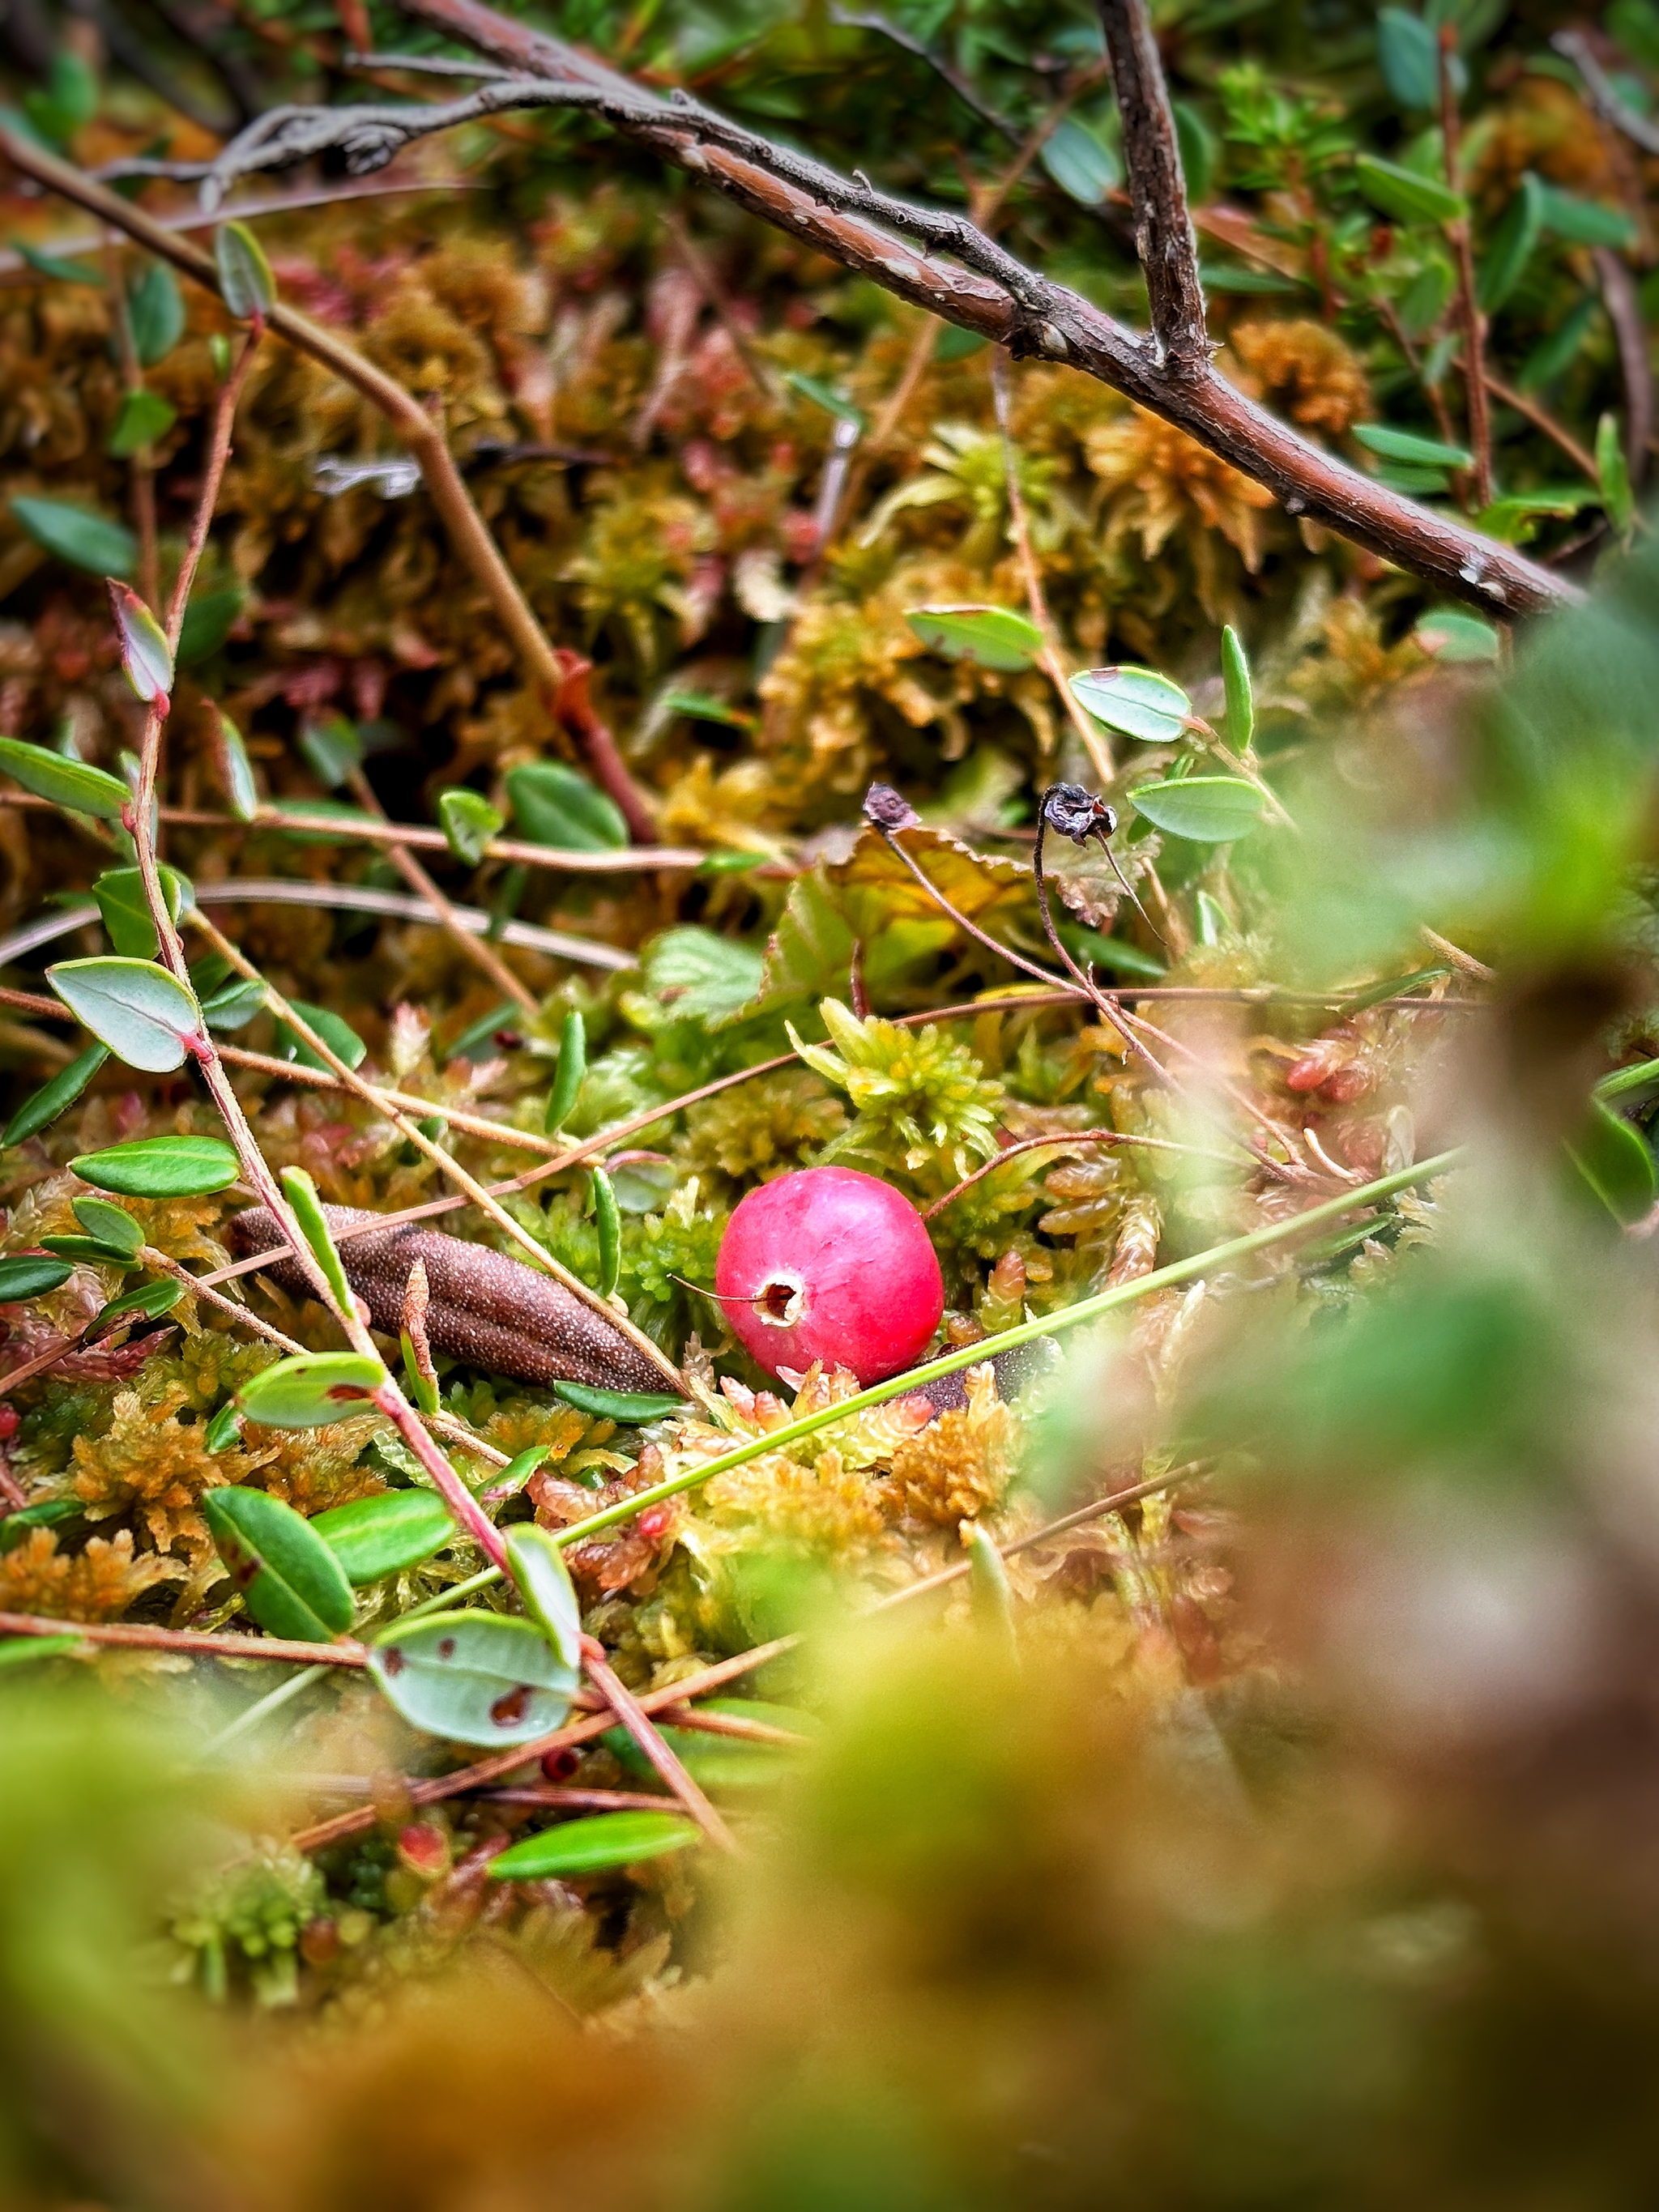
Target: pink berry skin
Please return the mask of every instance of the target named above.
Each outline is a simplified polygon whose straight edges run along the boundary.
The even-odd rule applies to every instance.
[[[941,1272],[925,1226],[911,1204],[891,1187],[864,1173],[832,1166],[793,1172],[752,1189],[739,1203],[725,1231],[716,1265],[715,1285],[730,1328],[761,1366],[771,1375],[803,1372],[815,1362],[848,1369],[866,1386],[913,1364],[932,1339],[944,1310]]]

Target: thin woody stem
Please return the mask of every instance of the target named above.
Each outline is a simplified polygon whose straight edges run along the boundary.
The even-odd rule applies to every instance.
[[[236,1152],[244,1178],[281,1227],[299,1267],[325,1306],[338,1321],[354,1350],[381,1366],[368,1324],[356,1305],[343,1305],[302,1232],[277,1178],[266,1163],[205,1024],[187,1043]],[[188,992],[191,988],[185,953],[161,885],[149,796],[155,788],[167,701],[164,695],[152,704],[146,718],[136,801],[125,811],[162,963]],[[450,1506],[457,1520],[499,1565],[506,1558],[500,1534],[456,1474],[388,1373],[373,1401],[398,1428]],[[240,380],[234,376],[221,396],[211,452],[191,544],[168,610],[168,643],[175,648],[194,572],[222,477]],[[220,949],[244,970],[242,957],[214,931]],[[237,367],[244,373],[260,331],[258,324]]]
[[[0,1613],[0,1635],[33,1637],[71,1635],[91,1644],[164,1650],[202,1656],[218,1656],[362,1668],[367,1663],[367,1651],[362,1644],[352,1642],[319,1644],[244,1634],[167,1630],[143,1624],[85,1624],[69,1620],[7,1612]]]
[[[1010,527],[1026,590],[1031,619],[1042,635],[1042,665],[1083,744],[1098,781],[1104,786],[1111,783],[1115,772],[1110,750],[1099,725],[1085,714],[1072,692],[1060,653],[1057,631],[1042,589],[1041,574],[1033,550],[1012,431],[1007,368],[1000,351],[993,359],[992,377],[995,410],[1002,445],[1005,479],[1010,510]]]
[[[539,1009],[536,997],[513,971],[487,939],[475,935],[463,927],[450,900],[402,840],[390,842],[387,855],[409,884],[428,903],[452,943],[525,1013],[534,1018]],[[348,775],[348,786],[367,812],[386,822],[385,811],[361,766]]]
[[[581,1638],[582,1660],[586,1674],[651,1765],[713,1844],[731,1853],[738,1847],[728,1826],[651,1721],[640,1701],[616,1675],[602,1644],[585,1633]]]
[[[1146,0],[1100,0],[1100,13],[1121,125],[1126,170],[1133,216],[1136,248],[1146,278],[1151,322],[1166,369],[1174,377],[1190,380],[1208,373],[1209,354],[1197,252],[1169,95]]]
[[[1492,500],[1492,441],[1484,356],[1485,328],[1478,301],[1469,219],[1463,215],[1447,226],[1456,265],[1458,318],[1463,330],[1466,401],[1470,446],[1474,459],[1474,495],[1477,511],[1484,510]],[[1438,51],[1440,105],[1446,180],[1452,191],[1460,191],[1460,113],[1453,71],[1457,40],[1455,25],[1443,22],[1439,29]]]
[[[221,833],[241,835],[273,830],[330,842],[395,845],[443,854],[450,849],[443,832],[423,825],[309,814],[304,809],[263,805],[249,818],[207,809],[163,805],[159,813],[164,825],[211,829]],[[602,876],[662,871],[690,871],[702,867],[710,855],[696,848],[639,846],[591,851],[538,846],[518,840],[495,839],[483,847],[483,858],[566,873]],[[0,805],[62,813],[52,802],[27,793],[0,792]]]
[[[1086,1130],[1028,1138],[1009,1145],[921,1212],[921,1219],[930,1220],[1012,1158],[1041,1150],[1063,1151],[1071,1148],[1097,1145],[1138,1146],[1183,1154],[1235,1167],[1243,1164],[1230,1156],[1200,1147],[1137,1133],[1109,1130]]]
[[[270,1007],[329,1067],[343,1085],[379,1112],[465,1194],[556,1279],[638,1349],[677,1390],[683,1389],[683,1377],[657,1345],[562,1263],[499,1203],[499,1200],[374,1085],[357,1073],[210,922],[198,914],[193,918],[211,943],[245,977],[262,983]]]

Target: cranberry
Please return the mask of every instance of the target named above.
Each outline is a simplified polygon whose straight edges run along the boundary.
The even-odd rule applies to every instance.
[[[851,1370],[865,1385],[886,1378],[915,1362],[932,1338],[944,1308],[941,1272],[926,1230],[911,1204],[890,1187],[867,1175],[836,1166],[787,1174],[747,1194],[732,1217],[720,1249],[714,1281],[731,1328],[768,1373],[803,1372],[816,1361]]]

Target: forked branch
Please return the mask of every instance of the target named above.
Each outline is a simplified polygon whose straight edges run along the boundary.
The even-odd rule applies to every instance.
[[[684,95],[660,96],[561,40],[501,14],[478,0],[401,0],[405,12],[542,84],[566,86],[624,135],[718,189],[756,215],[910,302],[1026,356],[1079,368],[1175,425],[1272,491],[1291,514],[1317,522],[1488,614],[1507,618],[1560,606],[1577,596],[1570,586],[1514,551],[1386,488],[1297,434],[1200,362],[1194,374],[1177,374],[1159,345],[1123,327],[1077,293],[1024,266],[961,216],[914,207],[722,119]]]

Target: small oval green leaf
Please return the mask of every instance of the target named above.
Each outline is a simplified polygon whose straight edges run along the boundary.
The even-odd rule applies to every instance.
[[[356,1500],[313,1516],[309,1524],[329,1544],[350,1582],[358,1586],[371,1583],[421,1564],[445,1547],[455,1536],[455,1525],[444,1500],[431,1491],[404,1489]]]
[[[230,313],[241,321],[267,316],[277,299],[276,282],[265,253],[253,233],[242,222],[232,221],[221,224],[215,233],[214,251],[222,296]]]
[[[557,1067],[544,1118],[544,1128],[550,1135],[562,1130],[576,1104],[586,1076],[586,1057],[585,1020],[580,1011],[567,1012],[562,1025]]]
[[[1542,225],[1545,200],[1541,180],[1530,170],[1522,176],[1520,186],[1498,224],[1480,268],[1477,286],[1477,303],[1483,313],[1493,313],[1506,301],[1522,276],[1536,246]]]
[[[699,1831],[691,1822],[675,1814],[635,1811],[592,1815],[558,1824],[519,1841],[489,1862],[489,1874],[495,1880],[527,1880],[587,1874],[625,1866],[689,1847],[699,1841]]]
[[[185,1286],[173,1278],[161,1278],[141,1285],[108,1302],[95,1317],[94,1328],[100,1330],[114,1322],[133,1316],[156,1319],[172,1310],[185,1293]]]
[[[548,1531],[532,1522],[514,1526],[506,1534],[508,1570],[520,1594],[527,1613],[539,1626],[557,1656],[572,1670],[580,1670],[581,1661],[581,1626],[580,1601],[558,1545]]]
[[[1495,626],[1461,610],[1440,610],[1421,617],[1413,634],[1419,644],[1445,664],[1496,662],[1499,654],[1499,636]]]
[[[106,871],[94,884],[94,893],[105,928],[115,952],[121,957],[154,962],[158,950],[155,931],[150,915],[141,870],[134,867]],[[176,923],[186,902],[187,878],[162,863],[158,872],[171,917]]]
[[[355,1352],[302,1353],[280,1360],[252,1379],[238,1394],[237,1402],[247,1419],[262,1425],[293,1429],[319,1427],[344,1419],[362,1410],[388,1380],[379,1359]]]
[[[1388,89],[1400,106],[1411,110],[1435,112],[1439,106],[1439,49],[1435,32],[1424,19],[1392,5],[1378,11],[1376,34],[1378,58]]]
[[[363,750],[361,736],[355,724],[341,714],[325,722],[310,724],[302,729],[300,738],[301,750],[320,781],[330,790],[337,788],[363,764]]]
[[[296,999],[288,1001],[294,1012],[349,1069],[356,1069],[368,1054],[366,1043],[341,1017],[329,1010]],[[277,1024],[276,1042],[280,1056],[296,1065],[327,1073],[328,1063],[286,1023]]]
[[[201,1504],[220,1555],[252,1618],[274,1635],[315,1642],[329,1641],[351,1626],[354,1607],[350,1585],[336,1555],[305,1518],[289,1506],[264,1492],[228,1485],[204,1492]]]
[[[137,564],[137,539],[123,525],[95,512],[70,502],[17,495],[9,501],[9,513],[27,534],[46,551],[76,567],[100,576],[129,576]]]
[[[1258,790],[1240,778],[1220,776],[1180,779],[1139,787],[1128,794],[1139,813],[1162,830],[1198,842],[1226,843],[1248,834],[1260,821],[1264,802]]]
[[[1121,167],[1111,148],[1079,118],[1068,115],[1063,118],[1044,141],[1040,157],[1044,169],[1064,192],[1084,206],[1098,207],[1121,180]]]
[[[243,1027],[264,1007],[266,989],[261,980],[231,978],[202,1003],[203,1018],[210,1029],[234,1031]]]
[[[237,1180],[239,1164],[234,1149],[222,1139],[205,1136],[169,1135],[127,1142],[72,1159],[70,1164],[75,1174],[96,1188],[132,1198],[161,1198],[207,1195],[228,1187]]]
[[[118,823],[132,796],[125,782],[103,770],[23,740],[0,737],[0,768],[31,793],[72,811]]]
[[[1443,225],[1466,216],[1468,206],[1463,197],[1439,182],[1395,164],[1363,153],[1355,158],[1353,173],[1362,192],[1381,211],[1402,222]]]
[[[530,1621],[477,1610],[438,1613],[385,1632],[370,1650],[369,1666],[374,1679],[392,1705],[412,1726],[453,1741],[505,1747],[531,1741],[559,1728],[568,1715],[580,1675],[560,1660]]]
[[[128,1268],[131,1264],[127,1255],[118,1248],[88,1237],[67,1235],[43,1237],[40,1240],[43,1249],[63,1259],[75,1262]]]
[[[76,1100],[110,1056],[107,1047],[94,1042],[23,1102],[7,1125],[0,1141],[8,1146],[21,1144],[52,1122]]]
[[[1595,1098],[1583,1127],[1565,1148],[1582,1177],[1619,1224],[1628,1225],[1643,1218],[1652,1209],[1659,1181],[1653,1152],[1641,1133],[1628,1121]]]
[[[149,960],[108,957],[60,963],[47,969],[47,977],[57,994],[84,1025],[127,1065],[147,1073],[169,1073],[181,1066],[189,1054],[189,1042],[201,1036],[200,1012],[192,994],[166,969]]]
[[[706,1788],[751,1790],[775,1784],[795,1767],[800,1754],[792,1747],[730,1737],[665,1724],[659,1732],[694,1778]],[[699,1703],[699,1711],[749,1719],[805,1735],[816,1734],[819,1725],[814,1716],[796,1709],[752,1699],[714,1698]],[[629,1774],[648,1780],[654,1773],[645,1756],[623,1728],[609,1729],[600,1740]]]
[[[952,660],[969,660],[994,670],[1015,672],[1025,669],[1042,650],[1044,640],[1037,625],[1014,611],[993,605],[927,605],[906,611],[905,620],[923,645]]]
[[[206,659],[222,647],[247,601],[246,589],[239,585],[226,586],[191,598],[183,618],[176,656],[178,665],[189,666]]]
[[[459,786],[441,793],[437,805],[440,823],[453,854],[466,865],[477,866],[483,860],[488,845],[505,826],[505,816],[480,793]]]
[[[1567,242],[1594,247],[1624,249],[1634,245],[1638,229],[1632,217],[1623,210],[1545,184],[1540,189],[1542,228]]]
[[[38,1637],[20,1636],[0,1642],[0,1671],[33,1662],[70,1656],[86,1648],[82,1638],[76,1633],[67,1632]]]
[[[60,1287],[69,1280],[73,1270],[71,1264],[56,1257],[23,1255],[0,1259],[0,1304],[24,1302],[42,1297]]]
[[[251,763],[238,726],[216,707],[213,710],[215,717],[214,749],[220,782],[231,811],[243,821],[252,821],[258,812],[259,799]]]
[[[88,1236],[122,1253],[127,1258],[136,1258],[145,1244],[145,1233],[140,1223],[125,1208],[105,1198],[82,1196],[72,1200],[72,1212]]]
[[[596,1166],[592,1170],[593,1211],[599,1241],[599,1265],[597,1287],[601,1297],[609,1300],[617,1289],[621,1264],[621,1231],[620,1217],[614,1188],[605,1170]]]
[[[493,1500],[516,1493],[549,1456],[550,1448],[546,1446],[532,1446],[516,1455],[492,1478],[488,1486],[488,1493]]]
[[[1247,753],[1254,737],[1255,713],[1252,677],[1246,651],[1236,630],[1229,624],[1223,629],[1221,657],[1225,704],[1224,734],[1235,754]]]
[[[204,1440],[210,1453],[216,1454],[228,1449],[240,1438],[242,1430],[243,1416],[233,1400],[221,1406],[210,1419],[204,1431]]]
[[[527,841],[550,848],[571,850],[623,849],[629,842],[626,822],[613,801],[583,776],[560,763],[539,762],[520,765],[508,771],[504,781],[514,822]]]
[[[162,395],[141,386],[126,392],[106,443],[106,450],[112,458],[127,459],[159,441],[177,422],[177,410]]]
[[[1170,744],[1180,741],[1191,713],[1190,702],[1178,685],[1156,672],[1139,665],[1109,666],[1073,676],[1068,681],[1073,696],[1085,710],[1115,732],[1144,742]]]
[[[1353,427],[1352,434],[1358,443],[1386,459],[1428,468],[1465,469],[1472,465],[1473,457],[1468,449],[1378,423],[1359,423]]]
[[[185,332],[185,313],[181,292],[174,272],[167,264],[157,260],[149,265],[130,290],[129,308],[135,348],[141,365],[153,367],[173,349]]]
[[[349,1316],[355,1311],[354,1295],[323,1212],[313,1177],[302,1169],[289,1167],[281,1171],[280,1182],[306,1241],[329,1284],[339,1308]]]
[[[551,1385],[555,1394],[576,1408],[592,1416],[635,1425],[661,1419],[684,1409],[684,1400],[665,1394],[629,1393],[556,1378]]]

